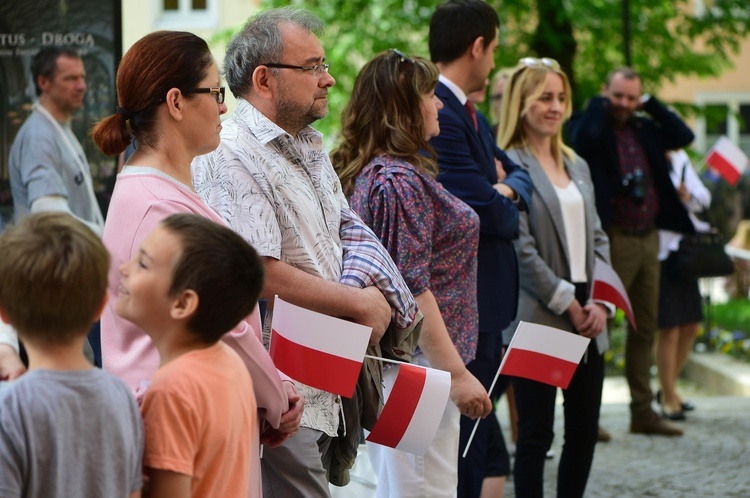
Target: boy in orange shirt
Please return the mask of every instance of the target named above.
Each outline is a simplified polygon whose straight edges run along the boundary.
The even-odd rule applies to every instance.
[[[117,313],[137,325],[149,335],[160,353],[161,363],[144,397],[141,408],[145,427],[144,469],[148,479],[149,496],[174,498],[209,497],[244,498],[248,497],[252,451],[259,451],[252,444],[257,418],[252,380],[240,357],[219,339],[253,311],[263,286],[264,268],[254,249],[236,233],[211,221],[192,214],[179,214],[165,218],[144,241],[136,257],[120,267],[121,279],[116,307]]]

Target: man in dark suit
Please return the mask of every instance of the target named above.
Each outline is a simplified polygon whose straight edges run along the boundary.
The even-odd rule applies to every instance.
[[[682,148],[690,144],[695,136],[683,121],[655,98],[642,94],[641,78],[634,70],[625,67],[613,70],[607,77],[601,96],[592,97],[585,111],[571,118],[567,128],[573,149],[588,162],[595,189],[597,209],[604,229],[608,232],[612,264],[629,294],[638,330],[628,327],[625,356],[626,377],[631,393],[631,432],[636,433],[675,436],[682,434],[682,430],[661,420],[652,408],[652,392],[650,386],[651,347],[657,327],[658,299],[660,273],[658,228],[690,234],[695,230],[670,179],[666,151]],[[637,115],[636,111],[644,111],[649,116]]]
[[[504,152],[497,148],[485,119],[478,119],[472,103],[468,103],[467,95],[482,88],[494,65],[494,52],[498,45],[499,18],[493,8],[483,0],[449,0],[438,6],[431,18],[429,38],[430,53],[440,72],[440,81],[435,92],[445,106],[439,111],[440,135],[429,141],[437,154],[440,171],[438,179],[449,191],[472,207],[480,217],[480,237],[478,253],[478,277],[479,341],[476,358],[466,366],[488,389],[500,364],[503,346],[501,332],[515,316],[518,299],[518,267],[513,242],[518,236],[519,209],[526,207],[531,195],[531,182],[528,174],[508,159]],[[499,478],[500,487],[509,471],[509,460],[501,434],[493,425],[498,425],[494,412],[480,423],[467,457],[459,459],[458,497],[478,497],[485,477]],[[464,450],[474,424],[472,420],[461,416],[460,453]],[[490,437],[490,433],[500,434],[497,438]]]

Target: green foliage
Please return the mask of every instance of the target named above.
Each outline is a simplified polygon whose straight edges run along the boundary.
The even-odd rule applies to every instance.
[[[489,0],[501,18],[500,47],[496,56],[497,68],[515,65],[521,56],[548,56],[558,60],[571,77],[574,88],[574,105],[579,108],[590,95],[598,93],[608,71],[625,63],[623,44],[623,0]],[[656,93],[660,85],[680,75],[715,76],[730,65],[730,55],[738,51],[740,41],[750,33],[750,3],[745,0],[703,0],[709,6],[701,16],[693,15],[695,0],[629,0],[632,65],[642,73],[646,92]],[[330,116],[315,125],[330,139],[334,139],[341,111],[350,93],[354,79],[361,66],[374,55],[389,48],[398,48],[409,54],[429,56],[427,42],[430,17],[439,0],[263,0],[261,8],[295,5],[318,13],[328,27],[323,43],[337,85],[330,94]]]
[[[618,308],[614,320],[607,324],[611,327],[608,331],[609,335],[610,347],[604,354],[605,370],[605,375],[623,375],[625,364],[625,343],[627,335],[627,322],[623,311]]]
[[[712,328],[717,327],[726,330],[743,332],[750,337],[750,300],[739,298],[730,300],[725,303],[713,304],[710,310],[710,317]]]

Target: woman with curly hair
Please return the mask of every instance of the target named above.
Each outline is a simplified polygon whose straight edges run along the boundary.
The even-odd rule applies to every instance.
[[[367,445],[378,479],[377,496],[456,496],[460,413],[474,418],[487,416],[491,408],[489,397],[481,384],[464,366],[475,357],[478,333],[476,290],[476,256],[479,234],[479,218],[470,207],[452,195],[435,180],[437,164],[428,140],[439,133],[438,111],[443,105],[434,92],[438,79],[437,67],[425,59],[407,56],[394,49],[378,55],[365,65],[356,79],[351,98],[342,114],[341,144],[332,152],[332,160],[352,207],[380,238],[399,268],[425,317],[415,363],[448,371],[451,375],[450,402],[446,408],[436,437],[423,457],[372,444]],[[392,369],[384,372],[386,391],[392,388],[397,373]]]

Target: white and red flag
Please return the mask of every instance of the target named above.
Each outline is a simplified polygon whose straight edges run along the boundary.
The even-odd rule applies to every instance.
[[[705,162],[721,175],[731,186],[735,186],[746,169],[748,165],[748,156],[726,136],[721,136],[709,151],[706,157]]]
[[[366,440],[370,442],[422,456],[433,441],[448,401],[450,386],[450,374],[444,371],[401,362],[397,377],[392,388],[387,394],[386,401],[380,416]]]
[[[353,396],[371,333],[371,328],[308,310],[288,303],[276,296],[274,303],[270,349],[270,355],[276,367],[291,378],[312,387],[347,397]]]
[[[566,389],[589,344],[590,339],[576,334],[551,327],[520,321],[501,364],[500,372],[506,375],[522,377]]]
[[[591,300],[608,302],[623,310],[627,318],[637,332],[637,328],[633,311],[628,295],[621,280],[613,268],[602,260],[596,259],[593,274],[593,282]]]

